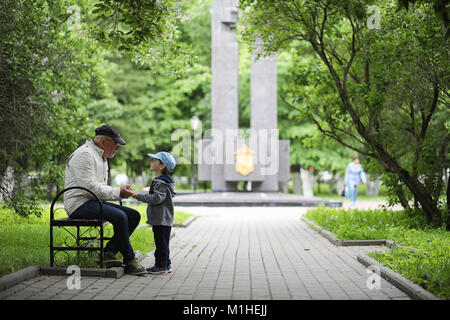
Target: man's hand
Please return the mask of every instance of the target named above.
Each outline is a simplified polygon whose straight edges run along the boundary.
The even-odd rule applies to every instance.
[[[123,198],[127,198],[133,195],[134,193],[130,185],[120,186],[120,197]]]

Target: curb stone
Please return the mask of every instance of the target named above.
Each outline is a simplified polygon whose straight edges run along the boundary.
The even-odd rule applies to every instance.
[[[33,265],[10,274],[4,276],[0,278],[0,291],[7,289],[15,285],[32,278],[38,275],[40,271],[40,266],[36,265]]]
[[[178,228],[185,228],[189,226],[198,216],[193,215],[185,220],[184,222],[180,223],[175,223],[174,222],[173,227]],[[149,224],[145,223],[140,225],[135,229],[146,228],[147,231],[152,230],[152,228]]]
[[[312,221],[302,216],[302,220],[315,230],[321,235],[323,236],[336,246],[365,246],[382,245],[386,245],[386,240],[344,240],[337,238],[335,234],[319,226]],[[401,247],[398,244],[397,247]]]
[[[392,247],[403,249],[410,249],[410,253],[421,252],[421,250],[401,245],[392,240],[387,239],[383,240],[382,239],[374,240],[344,240],[337,238],[335,234],[319,226],[312,221],[302,216],[302,220],[306,223],[313,229],[337,246],[365,246],[384,245],[390,249],[394,248]]]
[[[70,273],[67,273],[67,267],[55,267],[34,265],[9,274],[8,274],[0,278],[0,292],[29,279],[33,278],[41,274],[43,275],[70,276]],[[114,267],[106,269],[96,268],[80,268],[80,276],[93,277],[99,277],[119,279],[124,275],[124,268],[120,267]],[[136,250],[135,254],[137,259],[141,261],[145,258],[141,251]]]
[[[67,272],[67,267],[55,267],[34,265],[0,277],[0,292],[14,286],[22,282],[35,277],[41,274],[63,276],[70,276]],[[90,277],[101,277],[119,279],[124,275],[124,268],[120,267],[115,267],[107,269],[95,268],[80,268],[80,275]],[[140,250],[136,250],[135,254],[140,263],[145,257],[154,253],[154,250],[150,251],[144,256]],[[172,239],[176,234],[175,230],[173,230],[170,238]],[[190,223],[195,219],[191,219]]]
[[[193,215],[187,219],[182,223],[176,223],[172,226],[174,227],[183,228],[189,227],[188,226],[197,218],[199,217],[195,215]]]
[[[418,300],[441,300],[440,298],[416,284],[389,268],[384,266],[374,259],[363,253],[357,255],[357,261],[367,267],[372,266],[377,266],[380,270],[380,275],[382,277],[407,294],[413,299]],[[387,239],[385,240],[345,240],[339,239],[331,232],[317,225],[310,220],[302,216],[302,220],[321,235],[328,239],[332,243],[337,246],[361,246],[384,245],[391,249],[394,247],[406,249],[410,249],[411,254],[412,253],[419,250],[415,248],[411,248],[397,244],[392,240]]]
[[[34,265],[4,276],[0,278],[0,291],[2,291],[21,283],[22,282],[40,275],[70,276],[70,273],[67,273],[67,267],[54,267]],[[93,277],[99,277],[119,279],[124,273],[124,269],[120,267],[116,267],[114,268],[105,269],[95,268],[80,268],[80,276]]]
[[[121,267],[116,267],[112,268],[105,269],[95,268],[80,268],[80,276],[91,277],[99,277],[112,278],[119,279],[124,273],[124,269]],[[71,275],[67,272],[67,267],[40,267],[40,274],[53,275],[63,276],[67,276]]]
[[[374,259],[365,254],[358,254],[357,261],[361,263],[367,267],[371,266],[375,266],[379,268],[380,272],[380,276],[382,277],[407,294],[413,299],[418,300],[442,300],[430,292],[426,290],[417,284],[406,278],[389,268],[384,266],[380,263]]]

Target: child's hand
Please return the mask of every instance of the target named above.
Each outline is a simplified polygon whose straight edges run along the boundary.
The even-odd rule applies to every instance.
[[[120,189],[120,197],[123,198],[127,198],[133,194],[131,193],[135,193],[131,190],[131,186],[127,185],[125,186],[121,186]]]

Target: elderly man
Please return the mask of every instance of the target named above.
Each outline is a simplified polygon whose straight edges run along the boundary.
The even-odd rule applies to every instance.
[[[105,247],[104,259],[106,267],[121,266],[122,262],[115,257],[119,251],[122,255],[126,273],[138,275],[146,273],[145,269],[137,260],[129,240],[129,238],[140,222],[140,214],[136,210],[115,204],[103,202],[109,200],[116,200],[129,197],[132,193],[130,186],[112,187],[107,185],[108,177],[108,169],[107,158],[113,158],[120,145],[125,145],[126,143],[115,128],[109,125],[103,125],[95,130],[96,136],[75,150],[67,160],[65,174],[65,188],[76,186],[84,187],[93,192],[102,202],[104,218],[113,224],[114,236]],[[94,219],[99,218],[100,210],[98,203],[89,193],[80,189],[71,189],[64,194],[64,206],[70,218],[79,219]]]

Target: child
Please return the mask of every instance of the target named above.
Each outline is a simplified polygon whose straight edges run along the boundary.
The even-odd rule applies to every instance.
[[[171,266],[169,244],[171,229],[173,225],[174,217],[174,208],[172,199],[175,195],[174,187],[175,185],[172,176],[173,171],[176,165],[174,157],[170,154],[166,152],[159,152],[155,154],[147,154],[152,158],[150,164],[150,171],[156,172],[156,176],[151,183],[149,192],[134,192],[132,196],[138,200],[148,203],[147,212],[147,223],[152,226],[156,248],[155,251],[155,266],[146,269],[149,274],[162,274],[171,272]]]

